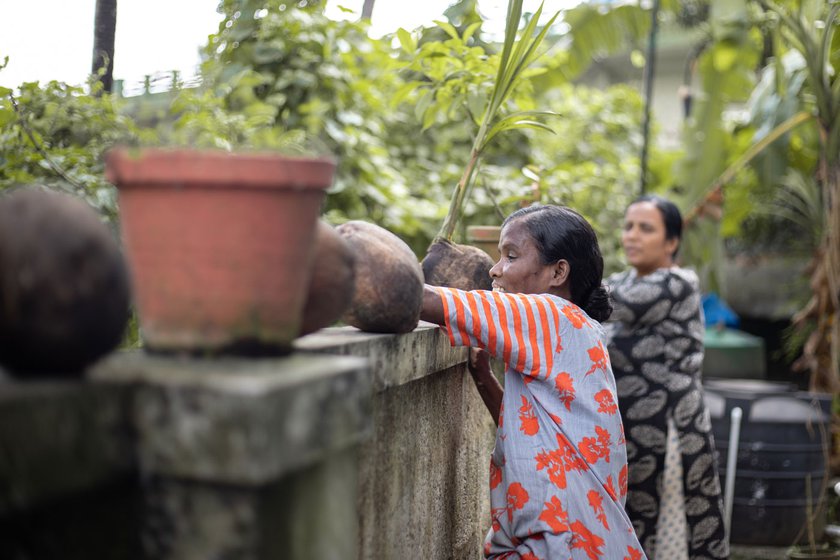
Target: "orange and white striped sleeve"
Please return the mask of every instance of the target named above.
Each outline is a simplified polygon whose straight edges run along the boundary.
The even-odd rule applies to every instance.
[[[552,371],[554,355],[560,348],[560,331],[561,317],[556,304],[549,296],[517,294],[483,291],[464,291],[451,288],[436,287],[442,299],[447,332],[452,346],[470,346],[484,348],[493,356],[502,360],[510,367],[521,373],[536,377],[541,373],[548,375]]]

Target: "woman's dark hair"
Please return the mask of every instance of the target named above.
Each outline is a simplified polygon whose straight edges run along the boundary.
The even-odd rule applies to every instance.
[[[503,221],[502,228],[514,220],[523,219],[523,224],[533,239],[540,253],[543,264],[551,264],[563,259],[570,264],[569,281],[572,302],[579,306],[591,317],[600,322],[609,318],[612,308],[607,290],[602,284],[603,266],[603,259],[595,232],[589,223],[579,214],[570,208],[550,205],[524,207],[514,212]]]
[[[683,222],[681,214],[678,208],[674,203],[667,199],[658,195],[642,195],[633,201],[630,205],[642,202],[651,202],[659,211],[662,216],[665,227],[665,235],[667,240],[674,239],[681,240]],[[679,247],[673,252],[672,257],[676,257]]]

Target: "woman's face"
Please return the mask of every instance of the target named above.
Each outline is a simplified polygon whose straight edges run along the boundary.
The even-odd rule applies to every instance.
[[[490,269],[490,275],[493,281],[493,289],[513,293],[534,294],[551,293],[555,267],[551,264],[547,265],[543,264],[540,253],[532,237],[525,226],[525,219],[520,218],[510,222],[502,229],[499,242],[500,260]]]
[[[673,264],[673,254],[679,244],[677,239],[666,239],[666,232],[664,220],[662,214],[653,202],[641,201],[630,205],[626,211],[622,236],[622,243],[628,263],[635,268],[640,275],[646,275],[659,268],[668,267]]]

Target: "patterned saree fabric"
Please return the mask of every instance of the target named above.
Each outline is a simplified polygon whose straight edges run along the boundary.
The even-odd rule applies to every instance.
[[[715,465],[709,413],[704,403],[701,382],[704,325],[697,275],[689,270],[674,267],[661,269],[640,278],[634,269],[612,276],[608,279],[615,310],[605,326],[609,341],[609,351],[617,382],[619,405],[626,433],[629,468],[627,511],[648,556],[657,560],[670,560],[675,546],[693,560],[728,558],[729,552],[723,521],[720,485]],[[668,515],[663,498],[663,484],[673,478],[667,470],[666,455],[669,422],[676,429],[681,490],[684,497],[677,511],[670,514],[685,516],[688,534],[670,531],[657,536],[657,527],[671,527],[660,516]]]
[[[484,348],[507,364],[504,383],[504,394],[495,447],[490,464],[490,479],[492,524],[485,543],[486,558],[536,560],[572,559],[638,560],[645,557],[624,509],[627,481],[627,467],[622,423],[616,402],[616,388],[605,347],[602,326],[565,299],[549,295],[530,295],[437,288],[444,305],[447,332],[453,345]]]

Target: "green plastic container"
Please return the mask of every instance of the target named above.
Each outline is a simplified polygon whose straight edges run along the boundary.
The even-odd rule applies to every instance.
[[[762,338],[735,329],[712,327],[708,327],[705,332],[704,340],[705,354],[702,371],[704,378],[721,378],[762,379],[766,378],[766,367],[764,343]]]

